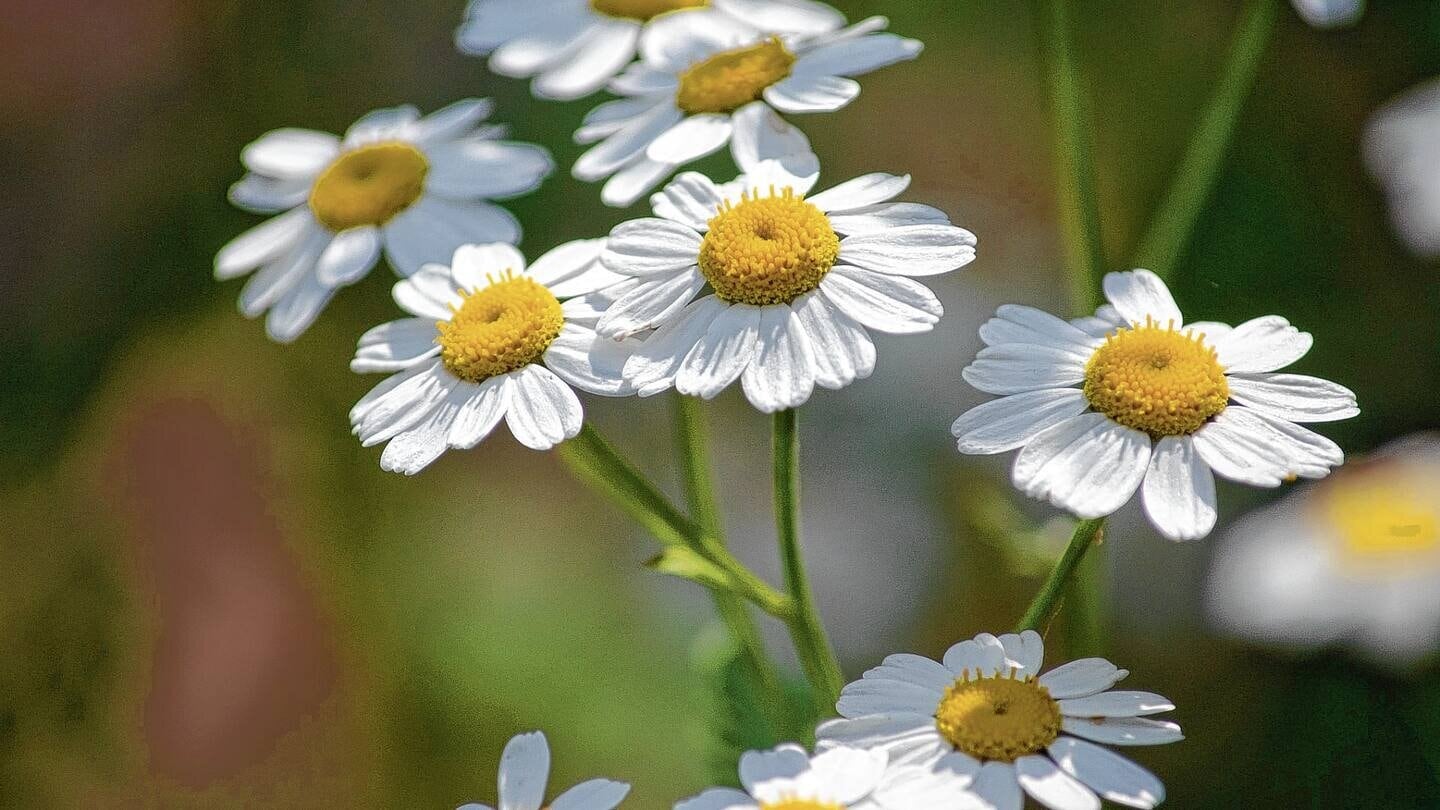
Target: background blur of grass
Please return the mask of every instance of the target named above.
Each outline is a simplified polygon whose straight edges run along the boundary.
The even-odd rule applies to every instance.
[[[210,280],[214,250],[257,220],[225,204],[243,144],[278,125],[339,131],[367,109],[410,101],[427,111],[467,95],[493,96],[518,137],[549,145],[563,170],[536,194],[514,203],[530,256],[568,239],[597,236],[635,213],[603,209],[596,188],[569,179],[570,133],[590,103],[544,104],[451,47],[459,0],[22,1],[0,29],[0,167],[6,180],[0,238],[0,806],[441,806],[494,798],[494,763],[509,734],[538,726],[550,732],[557,787],[599,773],[635,781],[630,807],[659,808],[705,784],[704,690],[691,673],[692,640],[710,616],[703,593],[643,571],[651,541],[567,476],[554,456],[524,451],[501,430],[473,453],[452,453],[414,480],[386,475],[347,432],[346,410],[374,382],[345,368],[358,334],[395,314],[387,270],[340,294],[316,327],[290,348],[272,345],[233,309],[240,285]],[[964,459],[954,452],[945,427],[980,396],[959,381],[982,317],[1004,300],[1063,309],[1048,125],[1032,20],[1020,2],[838,1],[851,20],[879,12],[928,45],[922,59],[867,77],[863,97],[843,113],[804,121],[831,183],[873,169],[915,173],[910,198],[939,205],[981,237],[974,268],[934,281],[948,316],[934,335],[881,340],[877,375],[840,393],[820,392],[802,415],[807,543],[824,613],[852,677],[897,648],[937,654],[958,637],[1011,625],[1035,587],[1036,563],[996,537],[1054,516],[1046,507],[1009,501],[1004,459]],[[1175,277],[1187,316],[1235,322],[1276,311],[1317,337],[1301,368],[1353,387],[1365,413],[1322,429],[1355,455],[1411,430],[1440,425],[1440,275],[1399,249],[1357,154],[1361,123],[1378,102],[1440,69],[1440,2],[1385,0],[1354,31],[1316,33],[1285,9],[1214,196]],[[1333,656],[1284,660],[1209,637],[1198,606],[1208,544],[1170,545],[1153,534],[1130,506],[1109,532],[1111,656],[1133,671],[1133,685],[1175,698],[1188,741],[1135,755],[1168,783],[1172,807],[1440,807],[1440,672],[1388,678]],[[1095,0],[1083,4],[1076,46],[1091,77],[1108,261],[1123,270],[1212,82],[1239,4]],[[730,392],[709,408],[728,527],[742,556],[773,577],[765,421]],[[657,478],[673,482],[665,400],[586,402],[596,421]],[[1230,517],[1275,495],[1222,484],[1222,507]]]

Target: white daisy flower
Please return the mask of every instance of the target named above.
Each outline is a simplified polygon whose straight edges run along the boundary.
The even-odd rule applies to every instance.
[[[1213,620],[1223,631],[1252,641],[1296,650],[1335,645],[1349,647],[1382,665],[1398,670],[1413,666],[1440,650],[1440,506],[1440,436],[1429,434],[1406,438],[1385,448],[1366,462],[1351,465],[1329,480],[1296,493],[1235,523],[1219,540],[1209,580],[1208,607]]]
[[[1295,477],[1320,478],[1344,460],[1335,443],[1294,423],[1341,420],[1359,413],[1351,390],[1311,376],[1272,373],[1307,354],[1313,338],[1277,316],[1265,316],[1233,327],[1211,322],[1185,323],[1165,283],[1146,269],[1106,275],[1103,288],[1110,303],[1093,316],[1068,322],[1030,307],[1006,305],[979,330],[986,347],[962,374],[977,389],[1004,397],[967,411],[951,427],[962,453],[991,454],[1021,448],[1011,475],[1017,488],[1087,519],[1108,515],[1124,505],[1139,487],[1145,513],[1162,534],[1177,541],[1208,535],[1216,520],[1215,474],[1249,485],[1273,487]]]
[[[1426,256],[1440,256],[1440,135],[1440,80],[1432,80],[1402,94],[1375,113],[1367,123],[1363,144],[1367,166],[1384,187],[1389,201],[1392,220],[1403,241],[1415,253]]]
[[[1148,771],[1098,745],[1156,745],[1184,739],[1178,725],[1145,717],[1175,708],[1167,699],[1147,692],[1107,691],[1129,673],[1098,657],[1072,661],[1040,675],[1044,641],[1033,631],[996,637],[985,633],[950,647],[941,663],[913,654],[894,654],[844,688],[836,708],[842,719],[825,722],[817,730],[821,748],[841,745],[886,751],[897,770],[881,802],[894,810],[943,806],[971,806],[961,801],[940,804],[939,797],[971,794],[981,800],[976,806],[1003,810],[1021,810],[1023,790],[1040,803],[1055,810],[1098,810],[1102,798],[1132,807],[1153,808],[1165,799],[1163,784]]]
[[[834,112],[858,96],[861,85],[851,78],[918,55],[923,45],[917,41],[882,32],[888,21],[876,16],[843,30],[828,33],[775,36],[723,18],[671,15],[652,22],[641,43],[642,58],[611,84],[610,89],[623,98],[601,104],[588,114],[574,138],[581,144],[600,142],[576,160],[572,172],[580,180],[595,181],[609,177],[601,195],[606,205],[628,206],[672,173],[675,168],[730,145],[738,166],[763,158],[782,158],[811,152],[806,136],[775,113]]]
[[[1332,29],[1346,27],[1358,21],[1365,9],[1365,0],[1292,0],[1292,6],[1307,24],[1320,29]]]
[[[712,788],[674,805],[674,810],[872,810],[876,806],[870,797],[880,785],[886,769],[887,757],[883,751],[869,751],[837,746],[812,757],[799,745],[783,744],[769,751],[748,751],[740,757],[739,774],[744,791],[731,788]]]
[[[615,283],[617,277],[597,264],[604,239],[570,242],[542,255],[529,269],[519,252],[507,244],[469,245],[457,249],[450,267],[431,264],[393,287],[397,303],[414,316],[380,325],[362,336],[350,368],[357,372],[397,372],[362,398],[349,413],[355,433],[366,447],[388,441],[380,461],[383,469],[411,475],[429,465],[447,448],[472,449],[504,418],[517,441],[541,451],[577,434],[582,426],[582,406],[571,387],[606,396],[629,395],[633,389],[620,376],[634,343],[597,339],[593,327],[608,299],[593,290]]]
[[[643,397],[674,387],[683,394],[711,398],[739,378],[749,401],[765,413],[796,407],[808,399],[815,385],[836,389],[871,374],[876,353],[866,328],[895,334],[930,331],[943,309],[927,287],[905,276],[933,276],[968,264],[975,256],[975,236],[951,224],[941,211],[921,204],[887,202],[907,189],[909,176],[869,174],[806,198],[817,176],[794,177],[767,160],[733,182],[720,186],[699,173],[685,173],[651,199],[656,217],[625,222],[613,229],[600,263],[628,280],[606,291],[615,301],[596,326],[602,337],[619,338],[652,330],[626,365],[625,374]],[[708,283],[711,293],[696,298]]]
[[[308,328],[338,288],[357,282],[377,264],[382,248],[390,264],[401,276],[416,272],[426,262],[445,262],[463,243],[518,242],[521,228],[511,214],[487,200],[521,195],[535,189],[554,168],[549,153],[539,146],[500,140],[501,128],[480,125],[493,109],[491,101],[468,99],[421,118],[411,106],[377,110],[358,120],[343,137],[302,129],[276,129],[244,148],[241,159],[250,172],[230,189],[230,199],[236,206],[258,213],[284,213],[239,236],[217,252],[214,275],[221,281],[257,271],[240,294],[239,307],[248,318],[267,312],[266,331],[277,342],[291,342]]]
[[[470,0],[465,19],[456,32],[456,46],[465,54],[490,56],[489,67],[497,74],[520,78],[535,77],[531,87],[537,97],[555,100],[573,100],[596,92],[617,76],[636,56],[641,35],[654,19],[679,12],[701,19],[723,17],[726,25],[745,25],[764,33],[822,33],[844,26],[844,16],[827,5],[809,0]]]
[[[547,804],[545,798],[550,766],[550,752],[544,733],[537,731],[517,735],[508,742],[502,754],[498,770],[498,810],[590,810],[613,810],[628,794],[630,786],[625,783],[603,779],[594,779],[583,782],[564,792]],[[458,810],[493,810],[489,806],[478,803],[467,803]]]

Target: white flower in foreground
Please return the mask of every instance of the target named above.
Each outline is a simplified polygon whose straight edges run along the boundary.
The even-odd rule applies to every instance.
[[[918,55],[923,45],[917,41],[881,32],[888,22],[878,16],[841,31],[808,35],[774,36],[728,20],[683,14],[664,17],[651,24],[641,44],[642,58],[611,84],[611,90],[623,98],[602,104],[589,113],[574,138],[581,144],[600,142],[576,160],[572,172],[580,180],[594,181],[609,177],[601,196],[608,205],[627,206],[671,174],[678,167],[730,145],[738,166],[760,159],[810,154],[808,139],[775,113],[831,112],[842,108],[859,94],[860,84],[851,78]]]
[[[517,735],[508,742],[502,754],[498,770],[498,810],[590,810],[611,810],[620,804],[630,790],[629,784],[603,779],[595,779],[583,782],[569,789],[547,804],[545,798],[550,766],[550,753],[544,733],[536,731]],[[460,810],[492,810],[489,806],[477,803],[461,805]]]
[[[886,768],[887,756],[882,752],[836,747],[811,757],[798,745],[783,744],[770,751],[748,751],[740,757],[739,772],[744,791],[728,788],[711,788],[694,797],[676,803],[673,810],[869,810],[875,807],[870,797],[880,784]]]
[[[256,213],[286,212],[237,237],[216,254],[215,277],[221,281],[257,271],[242,291],[238,306],[247,318],[268,311],[267,332],[277,342],[291,342],[308,328],[338,288],[357,282],[377,264],[382,249],[396,272],[407,276],[428,262],[445,262],[463,243],[518,242],[521,228],[512,215],[487,200],[521,195],[535,189],[554,167],[547,151],[535,145],[498,140],[500,128],[479,126],[494,106],[487,100],[461,100],[424,118],[411,106],[377,110],[357,121],[343,137],[302,129],[276,129],[244,148],[241,159],[250,172],[229,190],[232,203]]]
[[[807,400],[816,384],[835,389],[871,374],[876,353],[866,328],[895,334],[930,331],[943,311],[930,289],[906,276],[930,276],[962,267],[975,257],[975,236],[951,224],[941,211],[921,204],[887,202],[907,189],[909,176],[868,174],[807,198],[816,176],[793,177],[769,160],[723,187],[696,173],[685,173],[651,199],[657,217],[628,221],[613,229],[601,264],[628,280],[604,292],[615,300],[596,326],[602,337],[620,338],[653,329],[626,365],[625,374],[643,397],[674,387],[682,394],[711,398],[739,378],[750,403],[766,413],[796,407]],[[695,298],[708,283],[712,293]]]
[[[1106,275],[1103,288],[1110,303],[1094,316],[1068,322],[1030,307],[1005,305],[978,332],[987,346],[963,372],[964,379],[981,391],[1004,396],[966,412],[951,427],[962,453],[991,454],[1021,448],[1011,474],[1017,488],[1087,519],[1110,514],[1125,504],[1139,487],[1145,513],[1162,534],[1176,540],[1204,537],[1217,520],[1214,474],[1249,485],[1273,487],[1296,477],[1319,478],[1343,462],[1343,453],[1332,441],[1294,423],[1340,420],[1358,413],[1353,393],[1340,385],[1310,376],[1271,373],[1303,357],[1313,340],[1276,315],[1257,318],[1234,327],[1207,321],[1186,325],[1164,282],[1146,269]]]
[[[1417,254],[1428,256],[1440,255],[1440,80],[1432,80],[1402,94],[1375,113],[1366,126],[1363,147],[1367,165],[1386,190],[1393,223],[1406,245]]]
[[[1298,492],[1235,523],[1220,537],[1209,580],[1208,610],[1216,624],[1226,632],[1253,641],[1297,650],[1332,645],[1352,647],[1384,666],[1402,670],[1434,654],[1440,646],[1440,460],[1440,436],[1428,434],[1399,441],[1362,463],[1351,465],[1324,482]]]
[[[412,317],[380,325],[362,336],[350,368],[358,372],[397,372],[362,398],[349,413],[355,433],[366,447],[388,441],[380,462],[384,469],[413,475],[438,458],[446,448],[471,449],[487,436],[503,417],[518,442],[541,451],[577,434],[582,426],[582,407],[571,386],[596,394],[619,397],[633,391],[620,377],[633,343],[597,339],[593,327],[605,300],[591,292],[616,280],[595,261],[604,244],[604,239],[566,243],[545,254],[527,269],[523,257],[509,245],[464,246],[455,252],[451,267],[431,264],[394,286],[394,298]]]
[[[1153,808],[1165,798],[1163,784],[1147,770],[1096,744],[1151,745],[1183,740],[1178,724],[1143,717],[1175,708],[1167,699],[1147,692],[1107,691],[1129,673],[1101,658],[1071,661],[1042,675],[1043,641],[1036,632],[998,636],[983,634],[950,647],[941,663],[914,654],[896,654],[845,687],[836,708],[842,719],[824,722],[817,731],[820,746],[841,745],[886,751],[894,764],[881,801],[890,810],[973,806],[1017,810],[1023,805],[1021,790],[1053,810],[1099,810],[1097,794],[1110,801],[1138,808]],[[940,802],[937,798],[969,792],[984,801],[976,805]]]
[[[531,91],[538,97],[556,100],[569,100],[587,96],[603,87],[637,56],[637,45],[645,28],[656,18],[675,13],[697,15],[702,19],[724,16],[726,24],[744,23],[766,33],[820,33],[844,26],[844,17],[828,6],[811,0],[470,0],[465,20],[455,33],[458,49],[472,55],[490,55],[489,66],[497,74],[521,78],[535,77]]]
[[[1358,21],[1365,9],[1365,0],[1292,0],[1293,7],[1306,23],[1319,29],[1332,29],[1348,26]]]

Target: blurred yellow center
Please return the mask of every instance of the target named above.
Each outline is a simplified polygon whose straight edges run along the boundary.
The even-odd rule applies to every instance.
[[[612,17],[644,21],[648,21],[662,14],[679,10],[707,7],[710,0],[590,0],[591,8],[601,14]]]
[[[1325,515],[1337,532],[1345,552],[1358,558],[1403,561],[1417,557],[1428,557],[1440,550],[1440,480],[1417,481],[1400,474],[1361,474],[1355,478],[1338,479],[1325,492],[1322,502]]]
[[[564,322],[561,305],[545,286],[528,277],[516,277],[508,272],[473,294],[462,292],[464,299],[459,306],[452,306],[454,314],[449,320],[437,322],[439,334],[435,342],[441,346],[441,360],[450,373],[463,380],[477,382],[516,370],[537,361],[559,334]]]
[[[1119,328],[1092,356],[1086,367],[1083,392],[1091,407],[1124,425],[1157,437],[1191,434],[1224,409],[1229,397],[1229,387],[1214,348],[1206,345],[1200,333],[1175,331],[1172,323],[1163,327],[1148,320],[1144,326]]]
[[[823,802],[811,799],[785,798],[774,802],[761,802],[759,806],[760,810],[846,810],[843,805],[836,803]]]
[[[709,229],[703,239],[698,260],[701,272],[722,300],[763,306],[790,302],[799,296],[816,288],[839,257],[839,239],[825,214],[787,187],[778,196],[773,188],[768,196],[744,194],[739,204],[724,203],[718,214],[709,221]]]
[[[414,203],[421,195],[429,164],[424,155],[411,145],[397,141],[364,146],[342,154],[322,172],[312,187],[309,204],[317,220],[331,230],[337,232],[363,225],[382,225]]]
[[[690,66],[680,74],[676,101],[679,108],[688,114],[731,112],[746,104],[760,99],[765,89],[789,76],[796,58],[777,37],[772,37],[765,42],[715,54]]]
[[[1061,730],[1061,715],[1058,703],[1051,697],[1047,689],[1032,677],[1023,678],[1001,675],[972,679],[968,671],[947,689],[936,711],[937,729],[957,749],[978,759],[1010,762],[1021,756],[1042,750],[1057,738]]]

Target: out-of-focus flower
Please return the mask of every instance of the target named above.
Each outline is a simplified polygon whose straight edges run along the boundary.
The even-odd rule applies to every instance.
[[[545,798],[550,766],[550,753],[544,733],[537,731],[517,735],[508,742],[502,754],[498,770],[498,810],[582,810],[614,810],[629,792],[629,784],[605,779],[592,779],[572,787],[547,804]],[[461,805],[460,810],[492,810],[489,806],[477,803]]]
[[[1004,397],[966,411],[951,427],[962,453],[991,454],[1021,448],[1011,474],[1016,488],[1088,519],[1120,509],[1139,488],[1146,514],[1163,535],[1180,541],[1208,535],[1216,520],[1214,473],[1242,483],[1271,488],[1295,477],[1319,478],[1343,462],[1343,453],[1332,441],[1294,423],[1342,420],[1358,413],[1353,393],[1340,385],[1310,376],[1271,373],[1303,357],[1313,340],[1278,316],[1264,316],[1233,327],[1208,321],[1186,324],[1165,283],[1148,270],[1107,274],[1103,285],[1109,303],[1092,316],[1069,322],[1030,307],[1005,305],[978,332],[987,345],[962,374],[977,389]]]
[[[1365,0],[1291,0],[1294,9],[1309,25],[1322,29],[1332,29],[1348,26],[1358,21],[1365,9]]]
[[[623,98],[601,104],[589,113],[574,138],[581,144],[600,142],[578,158],[571,172],[580,180],[595,181],[609,177],[601,195],[606,205],[628,206],[683,165],[729,145],[738,166],[746,159],[777,158],[810,153],[808,139],[776,113],[832,112],[843,107],[859,95],[860,85],[852,77],[918,56],[922,43],[883,32],[888,21],[876,16],[843,30],[828,33],[771,35],[723,18],[676,14],[655,20],[647,29],[640,48],[642,58],[611,83],[610,89]]]
[[[739,761],[739,775],[744,791],[731,788],[712,788],[675,804],[675,810],[872,810],[876,805],[870,800],[885,772],[887,757],[882,751],[867,751],[837,746],[811,757],[798,745],[783,744],[770,751],[747,751]]]
[[[634,59],[644,29],[659,18],[680,13],[701,20],[722,18],[725,25],[745,25],[760,33],[823,33],[844,26],[844,16],[828,6],[811,0],[471,0],[464,21],[456,32],[456,44],[463,53],[490,56],[489,67],[497,74],[522,78],[535,77],[531,87],[535,96],[559,101],[586,97],[603,87]]]
[[[1020,808],[1023,790],[1038,802],[1056,810],[1099,810],[1098,796],[1132,807],[1152,808],[1164,799],[1164,786],[1153,774],[1093,742],[1115,745],[1164,744],[1184,739],[1178,725],[1145,717],[1175,708],[1166,698],[1146,692],[1108,690],[1129,673],[1101,658],[1071,661],[1042,675],[1043,641],[1036,632],[995,636],[984,633],[950,647],[941,663],[913,654],[894,654],[844,688],[836,709],[843,718],[826,722],[816,731],[821,749],[841,745],[888,752],[895,774],[887,776],[881,803],[894,810],[930,807],[966,807],[961,801],[941,805],[931,797],[972,793],[985,801],[979,807]]]
[[[596,261],[605,240],[571,241],[545,254],[528,268],[518,251],[506,244],[468,245],[456,250],[451,267],[431,264],[394,286],[396,303],[414,316],[380,325],[362,336],[351,369],[358,372],[397,372],[362,398],[349,414],[355,432],[366,447],[388,441],[380,462],[384,469],[409,475],[420,471],[448,448],[472,449],[504,418],[518,442],[541,451],[577,434],[582,426],[582,407],[571,386],[599,395],[622,396],[632,392],[620,375],[634,342],[597,339],[593,327],[607,299],[592,292],[617,280]]]
[[[244,233],[221,249],[215,259],[215,276],[222,281],[256,271],[241,293],[239,307],[248,318],[267,312],[266,331],[276,342],[291,342],[311,325],[338,288],[357,282],[377,264],[381,250],[399,275],[411,275],[427,262],[445,262],[463,243],[518,242],[522,229],[511,214],[487,200],[517,196],[534,190],[554,168],[548,152],[539,146],[500,140],[501,128],[481,125],[494,107],[490,101],[470,99],[455,103],[423,118],[410,105],[374,111],[357,121],[343,137],[302,129],[280,129],[268,133],[242,150],[242,161],[250,172],[230,189],[229,199],[237,206],[258,213],[284,213]]]
[[[1402,94],[1378,110],[1367,124],[1363,142],[1363,149],[1367,166],[1384,187],[1389,202],[1392,219],[1403,241],[1415,253],[1428,256],[1440,255],[1440,80],[1431,80]]]
[[[1376,456],[1242,519],[1224,533],[1218,544],[1209,580],[1208,610],[1215,623],[1225,632],[1256,642],[1293,649],[1338,645],[1349,646],[1385,666],[1401,670],[1434,653],[1440,643],[1440,458],[1440,436],[1429,434],[1407,438],[1382,449]]]
[[[872,373],[876,351],[865,328],[896,334],[929,331],[943,312],[930,289],[908,277],[941,274],[970,263],[975,254],[975,236],[951,224],[943,212],[921,204],[887,202],[907,189],[909,176],[866,175],[806,198],[818,175],[792,176],[775,161],[762,161],[736,180],[720,186],[698,173],[685,173],[651,199],[656,217],[629,221],[614,228],[600,260],[606,268],[628,279],[605,293],[615,299],[596,327],[602,337],[620,338],[654,329],[626,364],[625,375],[644,396],[674,387],[681,393],[710,399],[739,378],[750,403],[765,413],[795,407],[809,399],[815,385],[837,389]],[[695,298],[708,283],[714,293]]]

